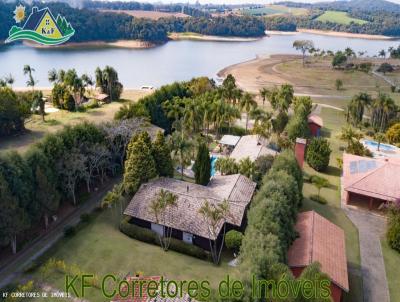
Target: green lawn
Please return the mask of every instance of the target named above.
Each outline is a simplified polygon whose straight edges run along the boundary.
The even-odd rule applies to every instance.
[[[391,301],[395,302],[396,301],[400,301],[400,284],[399,273],[398,269],[400,264],[400,253],[392,249],[388,244],[386,238],[382,238],[381,243],[385,264],[385,268],[386,272],[390,295]]]
[[[306,14],[309,10],[302,8],[293,8],[281,5],[267,5],[267,6],[259,8],[252,8],[244,9],[242,14],[251,15],[264,16],[268,15],[287,14],[298,15],[302,15]]]
[[[126,236],[118,230],[119,213],[112,208],[101,213],[88,225],[71,238],[62,238],[41,260],[52,258],[63,260],[69,265],[77,264],[84,273],[95,274],[100,277],[111,273],[122,278],[129,273],[140,272],[148,276],[155,275],[162,275],[171,280],[209,280],[212,288],[216,288],[221,280],[228,274],[235,274],[235,269],[227,265],[227,261],[232,259],[225,258],[220,266],[216,266],[209,262],[171,251],[164,252],[160,247],[138,241]],[[54,272],[44,281],[38,269],[33,274],[33,278],[37,281],[46,283],[57,289],[64,289],[64,274]],[[88,290],[88,298],[92,301],[105,301],[98,288]],[[29,273],[26,278],[32,277]]]
[[[325,13],[320,16],[316,19],[317,21],[326,22],[330,22],[335,23],[348,25],[352,23],[353,22],[356,24],[360,24],[360,25],[368,23],[367,21],[350,17],[346,12],[336,11],[326,11]]]
[[[345,124],[344,113],[336,110],[326,108],[322,108],[320,115],[324,120],[323,136],[329,139],[332,150],[330,165],[328,169],[325,173],[319,173],[315,171],[305,163],[305,172],[310,175],[318,175],[326,178],[330,181],[330,186],[321,190],[321,196],[325,198],[328,203],[324,205],[315,202],[309,199],[310,196],[317,193],[316,188],[309,183],[305,183],[303,192],[305,197],[302,211],[314,210],[315,211],[343,229],[345,233],[346,245],[346,251],[348,262],[350,290],[349,294],[345,294],[345,301],[354,302],[363,300],[362,283],[362,279],[360,269],[361,264],[358,231],[354,225],[346,215],[340,206],[340,175],[341,173],[336,160],[337,157],[341,157],[342,152],[339,148],[344,144],[338,138],[342,126]]]

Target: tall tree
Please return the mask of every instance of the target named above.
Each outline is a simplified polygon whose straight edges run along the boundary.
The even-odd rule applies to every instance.
[[[10,191],[4,178],[0,174],[0,242],[3,244],[7,244],[11,243],[11,246],[13,254],[16,254],[17,250],[17,235],[29,227],[29,221],[28,216],[24,209],[19,206],[17,201]]]
[[[156,218],[156,223],[162,225],[163,229],[162,234],[158,234],[161,247],[166,251],[168,250],[170,245],[172,234],[172,228],[168,226],[170,218],[170,214],[169,209],[172,207],[176,207],[177,205],[178,196],[170,192],[161,189],[154,200],[150,204],[150,210]]]
[[[157,176],[157,172],[154,160],[152,155],[151,150],[145,140],[141,138],[133,137],[128,147],[127,158],[125,164],[125,170],[123,179],[124,187],[125,191],[129,194],[134,194],[138,189],[140,185]]]
[[[28,75],[28,79],[27,84],[28,87],[32,87],[32,90],[34,90],[34,88],[37,83],[33,76],[33,72],[36,70],[29,65],[25,65],[23,69],[23,71],[24,75]]]
[[[172,147],[172,151],[173,157],[179,164],[181,172],[181,179],[183,179],[185,167],[190,164],[192,157],[192,151],[193,145],[191,141],[182,133],[174,132],[172,135],[171,139]]]
[[[104,93],[108,94],[111,102],[119,99],[121,94],[122,94],[123,89],[123,85],[119,82],[118,75],[117,71],[113,68],[109,66],[107,66],[102,70],[98,67],[95,72],[96,80],[96,86],[101,89],[102,93]]]
[[[222,250],[225,236],[226,228],[226,222],[230,211],[229,207],[229,203],[226,199],[221,203],[217,205],[213,203],[211,204],[206,200],[203,206],[199,210],[199,211],[208,227],[210,249],[212,257],[214,264],[218,264],[220,260]],[[220,235],[218,231],[221,227],[222,224],[222,238],[220,246],[218,239]]]
[[[361,92],[353,97],[348,106],[347,111],[347,121],[352,123],[354,126],[358,126],[362,122],[365,110],[367,108],[372,104],[372,97],[367,93]]]
[[[205,186],[209,183],[211,175],[211,161],[209,153],[209,151],[206,144],[205,143],[201,143],[198,147],[197,155],[193,169],[195,173],[195,178],[196,184],[199,184]]]
[[[315,47],[313,41],[309,40],[296,40],[295,42],[294,40],[293,46],[296,50],[300,50],[302,54],[302,58],[303,68],[305,65],[305,60],[307,51],[308,52]]]
[[[246,113],[246,125],[245,129],[247,134],[248,128],[249,116],[251,111],[255,108],[257,107],[257,102],[256,102],[251,94],[246,92],[243,96],[240,101],[240,109]]]
[[[171,150],[167,143],[163,134],[161,131],[159,131],[154,142],[152,146],[152,153],[156,166],[157,171],[159,176],[173,177],[174,171],[173,164],[171,156]]]
[[[48,228],[49,220],[49,216],[53,214],[58,210],[60,202],[60,196],[54,184],[51,183],[45,174],[40,167],[37,167],[35,175],[36,181],[36,198],[41,205],[41,209],[43,214],[45,226],[46,230]]]

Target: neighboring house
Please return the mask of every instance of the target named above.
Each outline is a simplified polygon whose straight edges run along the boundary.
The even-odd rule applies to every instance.
[[[320,215],[313,211],[300,213],[295,227],[299,234],[299,238],[297,238],[289,249],[288,254],[288,264],[292,271],[295,277],[299,277],[306,267],[314,262],[319,262],[321,265],[321,271],[327,274],[331,281],[331,294],[334,302],[340,302],[343,292],[348,292],[349,288],[346,251],[345,246],[345,235],[343,230]]]
[[[154,180],[142,185],[126,209],[124,214],[133,218],[129,222],[139,226],[150,229],[157,233],[162,234],[164,226],[158,223],[155,216],[150,209],[151,202],[156,199],[161,190],[168,191],[178,196],[177,206],[169,209],[166,215],[165,225],[172,229],[172,236],[187,243],[198,246],[206,250],[210,250],[210,244],[209,239],[214,240],[221,240],[221,231],[223,228],[223,220],[217,226],[217,233],[220,236],[213,236],[210,232],[209,226],[205,222],[203,217],[199,212],[200,208],[205,204],[206,200],[210,203],[217,205],[221,203],[226,199],[229,203],[230,212],[227,219],[226,230],[235,229],[243,230],[245,224],[244,219],[246,211],[255,191],[256,183],[244,176],[237,174],[226,176],[216,176],[212,178],[208,186],[204,186],[169,178],[161,178]]]
[[[362,157],[345,153],[343,156],[343,178],[342,185],[344,194],[343,199],[346,204],[355,205],[362,207],[367,207],[371,210],[381,209],[384,204],[393,202],[400,201],[400,182],[399,178],[400,172],[400,158],[376,158]]]
[[[123,298],[118,295],[110,302],[196,302],[196,300],[192,298],[186,293],[182,293],[182,297],[177,293],[177,298],[162,298],[160,284],[161,280],[161,276],[152,276],[146,277],[134,276],[129,276],[124,279],[130,284],[134,284],[134,290],[131,285],[131,291],[127,297]],[[147,289],[150,282],[159,284],[158,296],[154,298],[150,298],[147,294]],[[120,289],[124,293],[128,290],[126,286]],[[170,295],[174,290],[169,289]],[[153,291],[149,293],[153,296]],[[166,282],[165,278],[162,282]],[[140,282],[143,282],[141,287]],[[134,291],[134,293],[131,292]]]
[[[25,30],[31,30],[36,32],[41,35],[47,36],[47,37],[56,39],[58,38],[62,38],[63,36],[61,31],[57,24],[56,20],[48,8],[40,9],[39,11],[37,7],[33,7],[31,15],[28,18],[23,28]]]
[[[312,114],[308,116],[308,124],[310,131],[311,135],[315,137],[320,137],[321,135],[321,129],[323,126],[323,120],[320,116],[313,114]]]
[[[260,143],[257,135],[245,135],[247,136],[242,136],[238,142],[229,157],[234,159],[238,162],[244,158],[249,157],[251,161],[255,161],[259,157],[265,155],[273,155],[273,156],[277,155],[277,151],[269,148]]]

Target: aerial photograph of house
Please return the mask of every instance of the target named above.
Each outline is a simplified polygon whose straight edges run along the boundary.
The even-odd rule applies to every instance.
[[[400,49],[400,0],[304,0],[300,1],[232,0],[122,0],[0,1],[0,302],[51,301],[95,302],[297,301],[340,302],[400,302]]]

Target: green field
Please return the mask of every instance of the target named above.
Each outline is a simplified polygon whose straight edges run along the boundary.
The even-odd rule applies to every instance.
[[[388,244],[386,238],[382,238],[381,243],[383,255],[384,256],[385,266],[390,295],[391,301],[400,301],[400,289],[399,276],[398,269],[400,261],[400,253],[392,249]]]
[[[77,265],[83,272],[97,275],[100,279],[110,273],[122,278],[128,274],[134,274],[139,272],[147,276],[161,275],[170,280],[209,280],[211,289],[216,289],[220,281],[224,279],[227,274],[235,275],[236,270],[232,267],[228,266],[227,261],[232,260],[233,256],[224,255],[221,265],[216,266],[212,263],[172,251],[165,252],[158,246],[135,240],[121,233],[118,228],[118,222],[120,221],[119,206],[114,209],[109,209],[99,214],[95,219],[82,229],[73,238],[63,238],[48,252],[42,258],[40,262],[44,263],[47,259],[52,258],[65,261],[68,266]],[[36,284],[46,284],[55,289],[64,290],[65,278],[64,273],[55,271],[44,277],[39,267],[32,272],[25,274],[24,279],[33,279]],[[88,292],[88,301],[105,301],[99,288],[90,288]]]
[[[347,25],[351,24],[352,22],[356,24],[360,24],[360,25],[368,23],[367,21],[350,17],[346,12],[334,11],[326,11],[325,13],[320,16],[315,20],[323,22],[329,22]]]
[[[243,10],[243,14],[256,16],[277,15],[282,14],[303,15],[307,13],[308,11],[307,9],[299,8],[290,8],[285,6],[279,5],[269,5],[264,7],[258,8],[250,8]]]

